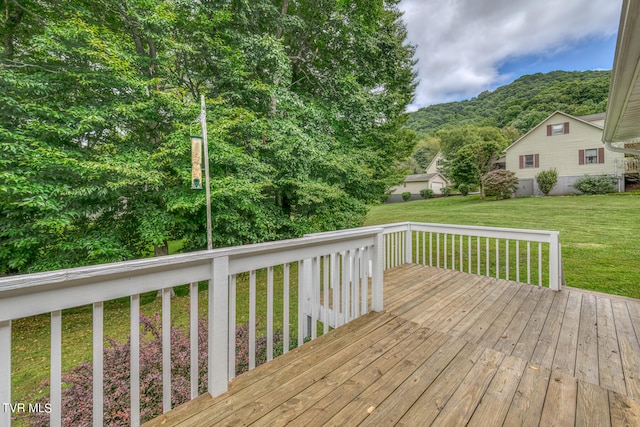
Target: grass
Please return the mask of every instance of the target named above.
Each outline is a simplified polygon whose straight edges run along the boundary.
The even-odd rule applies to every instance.
[[[640,298],[640,248],[636,235],[640,220],[640,194],[616,194],[616,195],[521,198],[499,201],[481,200],[476,196],[442,198],[402,203],[378,205],[371,208],[366,220],[366,225],[372,225],[407,221],[551,230],[560,232],[560,239],[567,285],[580,288],[636,298]]]

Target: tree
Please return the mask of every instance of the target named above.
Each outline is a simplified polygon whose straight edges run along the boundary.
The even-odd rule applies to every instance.
[[[381,200],[387,188],[402,178],[394,164],[410,155],[415,143],[415,132],[402,128],[408,116],[404,112],[415,91],[413,48],[405,43],[406,32],[395,2],[327,2],[320,7],[312,1],[192,2],[81,0],[73,3],[5,2],[5,13],[0,19],[4,40],[0,63],[0,213],[5,218],[0,225],[0,274],[11,274],[107,262],[166,253],[169,240],[181,240],[186,250],[204,248],[206,243],[204,193],[189,190],[189,124],[198,115],[200,94],[206,95],[208,105],[214,246],[223,246],[298,236],[305,233],[361,225],[367,203]]]
[[[484,197],[484,187],[482,177],[491,170],[501,151],[505,147],[494,141],[484,141],[466,145],[459,149],[451,161],[449,172],[450,176],[456,184],[465,184],[471,186],[479,186],[481,199]]]
[[[433,137],[429,137],[418,141],[411,156],[414,159],[421,170],[421,172],[424,172],[440,150],[440,139]]]

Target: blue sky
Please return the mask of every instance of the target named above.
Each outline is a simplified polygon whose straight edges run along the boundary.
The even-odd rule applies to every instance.
[[[597,69],[608,70],[612,68],[616,42],[616,35],[606,37],[586,37],[580,40],[563,45],[559,51],[551,53],[546,52],[511,58],[499,65],[498,71],[501,75],[518,77],[527,74],[532,74],[538,72],[544,73],[557,70],[574,71],[596,70]]]
[[[483,0],[401,0],[399,7],[403,12],[408,32],[408,41],[417,47],[416,55],[419,84],[411,110],[437,103],[468,99],[485,90],[491,90],[508,83],[523,75],[558,70],[576,71],[612,68],[622,0]]]

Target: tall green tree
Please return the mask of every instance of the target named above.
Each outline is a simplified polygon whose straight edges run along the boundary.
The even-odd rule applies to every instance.
[[[483,141],[466,145],[459,150],[450,162],[449,167],[449,175],[456,184],[465,184],[479,187],[481,198],[484,198],[484,193],[482,177],[492,169],[495,162],[498,158],[504,146],[495,141]]]
[[[214,246],[223,246],[297,236],[303,233],[360,225],[365,215],[365,204],[380,199],[387,187],[399,179],[393,164],[411,153],[415,140],[414,133],[402,128],[407,118],[403,111],[414,93],[413,48],[405,43],[406,33],[395,1],[351,2],[270,1],[241,1],[83,0],[75,2],[6,1],[0,24],[4,41],[0,64],[0,210],[0,275],[127,259],[165,252],[169,240],[182,240],[187,250],[206,246],[204,193],[190,190],[188,129],[198,113],[201,93],[208,101]]]

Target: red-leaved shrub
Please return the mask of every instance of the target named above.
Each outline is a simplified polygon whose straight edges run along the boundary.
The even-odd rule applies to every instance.
[[[162,348],[161,317],[157,314],[151,318],[141,316],[142,332],[140,346],[140,397],[141,421],[145,422],[162,414]],[[130,339],[125,343],[118,343],[110,338],[104,350],[104,424],[111,426],[130,426]],[[92,362],[84,362],[63,375],[62,410],[62,426],[90,426],[92,422]],[[171,396],[172,408],[190,399],[190,346],[188,333],[181,328],[171,326],[171,373],[172,391]],[[198,390],[200,395],[206,391],[207,377],[207,323],[205,318],[200,318],[198,328],[198,351],[199,379]],[[249,363],[249,331],[248,322],[236,328],[236,370],[237,374],[247,371]],[[45,413],[26,414],[29,424],[37,427],[49,425],[49,415]],[[267,338],[261,337],[256,340],[256,364],[265,363]],[[274,356],[282,353],[282,334],[274,333]],[[39,400],[43,404],[49,402],[49,395]]]

